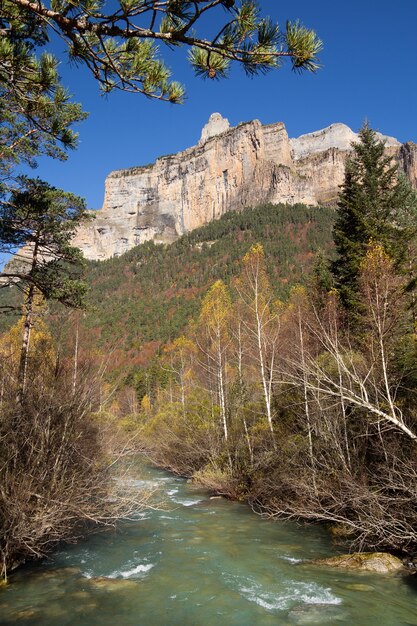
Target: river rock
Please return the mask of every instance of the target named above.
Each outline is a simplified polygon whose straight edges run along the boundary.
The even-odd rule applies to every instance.
[[[138,581],[131,580],[102,577],[96,577],[88,579],[88,584],[95,589],[102,590],[108,592],[112,592],[125,591],[133,588],[137,588]]]
[[[24,609],[14,613],[12,617],[13,621],[23,620],[27,620],[32,619],[38,616],[39,612],[33,609]]]
[[[61,579],[73,576],[78,576],[81,572],[80,568],[75,567],[59,567],[61,568],[49,569],[42,571],[37,572],[36,577],[46,579]]]
[[[90,599],[90,595],[87,591],[81,590],[79,591],[72,592],[72,593],[68,596],[78,602],[79,601],[83,602]]]
[[[357,591],[363,592],[367,592],[374,591],[374,587],[370,585],[358,583],[347,584],[346,587],[347,589]]]
[[[305,625],[334,624],[340,621],[344,621],[346,617],[345,613],[336,607],[325,604],[303,604],[293,608],[288,615],[291,624]]]
[[[385,574],[395,572],[404,569],[404,565],[400,559],[388,553],[376,552],[371,553],[356,553],[315,560],[313,563],[319,565],[323,565],[345,569]]]
[[[51,603],[44,607],[42,613],[50,619],[59,620],[59,621],[64,620],[69,615],[65,607],[56,603]],[[74,606],[78,608],[78,604]]]

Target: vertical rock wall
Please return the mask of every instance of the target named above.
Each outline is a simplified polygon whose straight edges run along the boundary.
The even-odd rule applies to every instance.
[[[106,179],[104,204],[92,224],[80,229],[74,242],[89,259],[102,259],[121,254],[139,243],[152,239],[158,242],[171,242],[180,235],[219,217],[227,211],[238,210],[265,202],[304,203],[314,205],[321,203],[335,203],[340,185],[343,181],[345,160],[357,135],[344,124],[335,124],[326,129],[290,140],[283,122],[264,126],[257,120],[231,128],[228,121],[214,113],[203,130],[199,144],[183,152],[158,159],[154,165],[113,172]],[[396,159],[412,183],[417,187],[417,145],[408,143],[402,146],[394,138],[385,138],[388,152]]]

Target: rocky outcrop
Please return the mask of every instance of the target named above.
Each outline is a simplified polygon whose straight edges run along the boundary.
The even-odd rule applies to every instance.
[[[400,153],[400,161],[406,175],[413,187],[417,189],[417,144],[407,142],[401,146]]]
[[[213,113],[210,117],[208,123],[203,127],[199,145],[202,145],[211,138],[215,136],[219,135],[227,131],[230,127],[229,121],[218,113]]]
[[[138,244],[152,239],[158,242],[171,242],[179,236],[220,216],[228,211],[267,202],[302,203],[313,205],[324,203],[335,203],[344,172],[346,158],[357,135],[344,124],[335,124],[325,129],[290,140],[283,122],[264,126],[257,120],[231,127],[226,119],[217,113],[212,115],[204,128],[198,145],[180,153],[159,158],[153,165],[112,172],[106,179],[103,209],[97,212],[95,221],[79,230],[74,242],[88,259],[105,259],[125,252]],[[396,159],[412,183],[417,186],[417,145],[409,143],[402,145],[393,138],[385,137],[387,153]]]

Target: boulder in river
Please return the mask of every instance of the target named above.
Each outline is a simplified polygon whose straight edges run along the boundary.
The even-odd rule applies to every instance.
[[[351,583],[346,585],[346,588],[350,590],[364,592],[369,592],[376,591],[374,587],[370,585],[359,583]]]
[[[291,624],[295,624],[299,626],[331,624],[332,625],[336,624],[341,621],[346,623],[347,616],[345,612],[338,607],[333,606],[326,604],[310,604],[306,603],[295,607],[289,612],[288,616]]]
[[[405,569],[402,561],[398,558],[388,553],[378,552],[370,553],[356,553],[315,560],[311,563],[352,570],[386,574]]]
[[[121,578],[95,577],[87,579],[87,580],[90,587],[98,590],[102,590],[106,592],[114,592],[125,591],[131,589],[137,589],[138,581],[136,580],[128,580]]]

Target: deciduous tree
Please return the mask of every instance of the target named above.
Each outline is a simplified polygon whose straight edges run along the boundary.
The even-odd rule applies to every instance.
[[[224,282],[219,279],[211,288],[204,299],[197,327],[198,331],[197,344],[202,355],[200,362],[208,378],[212,383],[219,408],[224,437],[227,443],[229,433],[228,422],[227,391],[227,370],[228,352],[230,348],[230,335],[229,326],[232,309],[230,296]]]
[[[236,282],[236,288],[243,305],[243,324],[252,356],[255,361],[262,392],[269,429],[274,433],[272,403],[274,371],[278,345],[277,344],[280,327],[279,315],[274,306],[271,288],[266,270],[264,250],[261,244],[254,244],[243,259],[243,266],[241,274]]]

